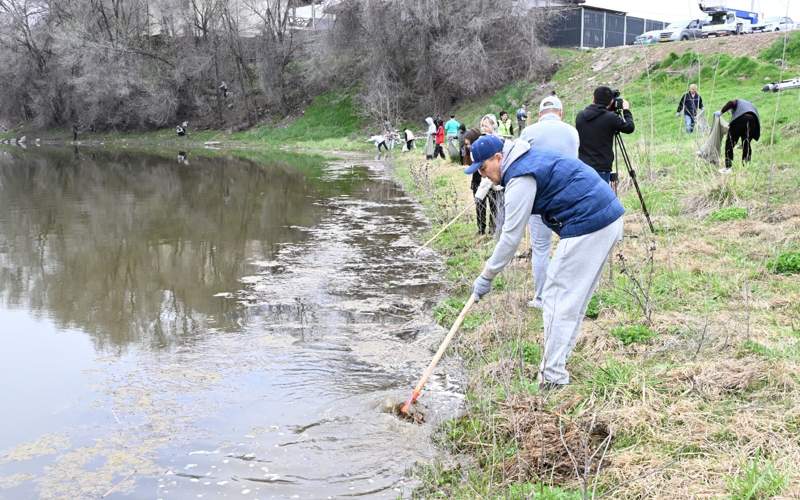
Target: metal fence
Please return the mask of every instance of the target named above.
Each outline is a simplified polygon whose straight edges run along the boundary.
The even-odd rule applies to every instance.
[[[661,21],[631,17],[625,13],[589,7],[576,7],[561,10],[552,23],[549,30],[548,45],[556,47],[586,47],[590,48],[619,46],[632,44],[636,36],[648,31],[664,28],[667,24]]]

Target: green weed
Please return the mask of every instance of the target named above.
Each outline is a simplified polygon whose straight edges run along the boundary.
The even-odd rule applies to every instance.
[[[549,486],[539,483],[526,483],[512,485],[508,487],[507,494],[498,496],[501,498],[534,498],[538,500],[578,500],[583,498],[580,492]]]
[[[602,366],[598,366],[594,372],[583,385],[584,392],[593,393],[597,394],[605,399],[611,399],[615,394],[622,393],[627,393],[631,390],[630,386],[635,373],[634,365],[623,363],[609,358]]]
[[[541,347],[538,343],[522,340],[524,341],[514,342],[512,349],[512,356],[521,358],[526,363],[534,366],[538,366],[541,360]]]
[[[738,207],[726,207],[715,210],[708,217],[708,221],[719,222],[747,219],[748,213],[747,209]]]
[[[753,500],[770,498],[779,495],[783,490],[787,481],[786,476],[775,468],[773,463],[763,458],[759,453],[754,459],[750,460],[746,467],[736,476],[729,478],[727,482],[729,494],[733,500]]]
[[[645,325],[630,325],[616,327],[611,330],[611,335],[620,340],[625,345],[629,345],[633,343],[645,343],[657,335],[657,334]]]
[[[597,319],[600,313],[601,307],[600,298],[599,300],[598,294],[594,294],[591,298],[587,307],[585,314],[585,316],[591,319]]]
[[[767,262],[767,269],[773,273],[778,274],[783,274],[788,275],[800,273],[800,252],[786,252],[779,255]]]

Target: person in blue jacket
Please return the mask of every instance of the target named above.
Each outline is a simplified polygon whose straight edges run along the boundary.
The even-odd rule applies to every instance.
[[[507,140],[487,135],[478,139],[471,147],[472,164],[464,170],[466,174],[477,173],[504,187],[506,216],[500,237],[491,256],[473,285],[473,293],[479,300],[490,291],[492,281],[512,259],[524,234],[530,214],[540,215],[543,222],[561,238],[548,268],[545,287],[543,292],[544,350],[539,372],[539,385],[541,390],[556,388],[569,383],[566,361],[575,345],[588,303],[599,281],[602,269],[615,243],[622,238],[624,209],[609,185],[592,168],[581,161],[547,149],[534,147],[524,140]]]

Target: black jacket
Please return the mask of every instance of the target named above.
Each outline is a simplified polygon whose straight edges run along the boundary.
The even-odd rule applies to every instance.
[[[693,97],[690,92],[683,95],[678,104],[677,112],[682,112],[693,117],[697,116],[700,110],[704,108],[702,98],[698,93]]]
[[[597,104],[590,104],[576,116],[576,128],[579,134],[579,159],[598,171],[612,171],[614,156],[613,150],[614,136],[617,132],[629,134],[633,132],[635,128],[632,113],[628,110],[623,110],[622,117],[602,106]]]

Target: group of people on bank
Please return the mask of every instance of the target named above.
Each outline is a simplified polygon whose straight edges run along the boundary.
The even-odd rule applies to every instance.
[[[602,269],[615,244],[622,239],[624,210],[613,189],[614,140],[616,135],[634,133],[635,127],[629,103],[607,86],[594,89],[592,104],[578,113],[574,127],[563,121],[564,106],[556,94],[541,99],[537,122],[528,124],[527,107],[523,105],[517,112],[517,138],[506,112],[501,112],[499,120],[492,114],[483,115],[477,128],[468,129],[452,116],[446,124],[428,117],[427,158],[444,157],[442,145],[451,139],[460,143],[459,155],[475,196],[478,233],[485,233],[487,209],[490,229],[499,229],[494,251],[473,283],[472,293],[479,300],[490,292],[493,280],[513,258],[528,227],[531,237],[531,260],[534,288],[529,306],[542,309],[544,322],[544,349],[539,372],[539,387],[544,391],[560,387],[570,382],[566,363],[576,343],[588,303],[599,282]],[[726,146],[726,167],[731,168],[733,145],[739,140],[743,141],[745,162],[752,158],[749,142],[759,136],[758,114],[751,102],[740,99],[728,102],[715,116],[732,111]],[[678,113],[683,113],[686,132],[692,133],[704,104],[693,84],[679,102]],[[551,258],[552,233],[560,237]]]

